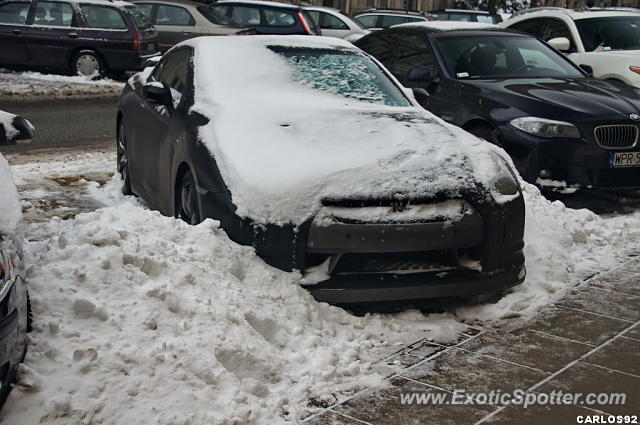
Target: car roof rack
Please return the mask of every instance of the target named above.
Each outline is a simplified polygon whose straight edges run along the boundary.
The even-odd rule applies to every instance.
[[[595,8],[591,8],[575,9],[578,11],[596,11],[600,12],[617,11],[623,12],[640,13],[640,9],[636,8],[628,7],[593,7]]]
[[[552,11],[562,13],[569,15],[570,14],[570,10],[565,8],[557,7],[534,7],[536,8],[531,8],[515,12],[512,16],[518,16],[530,13],[541,11]]]
[[[358,13],[382,12],[396,12],[413,13],[422,15],[426,15],[429,13],[427,12],[422,11],[400,8],[370,8],[364,10]]]

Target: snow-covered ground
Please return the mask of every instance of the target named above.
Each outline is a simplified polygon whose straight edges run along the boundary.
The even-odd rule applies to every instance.
[[[252,249],[231,243],[215,221],[208,220],[195,227],[149,210],[134,198],[119,195],[117,179],[109,179],[116,161],[113,152],[48,158],[40,162],[22,162],[12,167],[27,213],[26,261],[35,321],[26,362],[20,372],[20,381],[1,413],[2,424],[262,424],[297,423],[313,410],[308,400],[327,397],[358,387],[385,384],[376,371],[375,361],[403,346],[425,337],[444,342],[454,338],[470,324],[489,326],[528,317],[544,305],[561,297],[565,290],[595,274],[615,267],[625,250],[638,247],[640,214],[603,219],[586,210],[575,211],[545,200],[533,185],[524,187],[527,206],[526,248],[528,280],[496,303],[466,306],[441,314],[424,314],[414,310],[392,315],[375,314],[357,318],[344,310],[317,302],[299,287],[300,275],[273,269],[256,257]],[[82,210],[75,218],[38,220],[37,197],[82,199],[72,214],[63,209],[59,214],[69,217]]]
[[[31,101],[43,98],[53,98],[58,99],[79,98],[114,97],[120,96],[124,83],[108,79],[94,80],[79,76],[69,76],[53,74],[45,74],[31,71],[17,72],[5,69],[0,69],[0,100],[22,100],[27,98]]]

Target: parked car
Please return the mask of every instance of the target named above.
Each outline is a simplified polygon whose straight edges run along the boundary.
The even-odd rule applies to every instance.
[[[158,33],[158,48],[163,53],[174,45],[186,39],[204,35],[237,35],[254,34],[255,30],[241,26],[209,6],[199,3],[184,1],[158,0],[141,0],[133,2],[147,17],[155,27]]]
[[[426,24],[407,24],[367,36],[356,42],[357,46],[379,58],[404,85],[416,89],[419,101],[425,108],[447,121],[504,148],[511,156],[522,177],[529,182],[545,185],[548,179],[575,184],[615,188],[640,186],[640,148],[637,144],[640,119],[640,93],[631,87],[591,78],[583,71],[543,42],[527,34],[495,28],[481,28],[483,24],[459,23],[462,29],[453,28],[450,22],[433,22]]]
[[[282,3],[267,1],[250,1],[219,1],[211,6],[212,9],[240,24],[247,27],[254,28],[258,34],[313,35],[320,35],[321,31],[317,24],[303,7],[287,3]]]
[[[21,238],[19,237],[22,209],[9,166],[5,158],[0,153],[0,407],[4,404],[15,380],[18,365],[23,361],[27,348],[27,333],[31,326],[31,315],[26,285],[24,279],[24,270]],[[13,144],[17,140],[32,139],[34,130],[30,123],[21,117],[0,111],[0,145]]]
[[[156,47],[156,31],[141,11],[133,4],[121,2],[103,2],[75,0],[31,0],[9,0],[0,2],[0,63],[7,65],[17,65],[48,68],[67,71],[78,75],[99,77],[107,73],[119,74],[129,70],[139,70],[149,57],[159,54]]]
[[[423,12],[389,9],[368,9],[356,15],[354,18],[362,27],[371,30],[377,30],[404,23],[429,21],[437,18],[435,16]]]
[[[343,14],[338,10],[333,8],[317,6],[305,6],[304,8],[321,29],[322,35],[340,38],[352,42],[369,33],[369,31],[365,29],[353,19],[348,16]]]
[[[486,11],[455,9],[440,9],[431,11],[428,13],[435,15],[439,21],[452,21],[473,22],[477,22],[493,24],[497,24],[503,21],[502,17],[499,15],[494,13],[490,13]]]
[[[503,27],[526,32],[543,40],[566,55],[572,61],[597,77],[626,83],[640,88],[640,12],[636,9],[600,9],[572,10],[557,8],[540,8],[514,14],[509,20],[502,23]]]
[[[506,160],[491,145],[445,123],[419,107],[385,69],[347,41],[324,37],[253,36],[249,37],[201,37],[174,47],[157,65],[130,79],[122,94],[117,121],[118,161],[124,192],[141,196],[152,208],[194,224],[205,218],[215,218],[233,241],[252,246],[270,264],[284,270],[324,270],[331,278],[306,288],[319,300],[337,303],[415,299],[472,294],[503,289],[523,281],[525,275],[523,249],[524,205],[517,181]]]

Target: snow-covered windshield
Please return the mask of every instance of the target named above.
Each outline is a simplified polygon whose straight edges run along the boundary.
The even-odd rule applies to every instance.
[[[274,46],[269,48],[284,57],[293,70],[292,77],[295,82],[310,88],[364,102],[390,106],[410,106],[409,102],[399,89],[376,64],[366,57],[352,50],[322,49],[315,49]]]
[[[622,17],[591,18],[576,20],[576,24],[582,40],[586,52],[597,51],[624,50],[640,50],[640,17],[634,17],[620,16]]]

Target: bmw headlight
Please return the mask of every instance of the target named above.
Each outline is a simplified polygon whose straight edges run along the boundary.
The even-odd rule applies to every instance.
[[[506,160],[496,152],[491,152],[490,156],[493,161],[495,169],[495,175],[491,189],[492,192],[496,198],[500,195],[510,196],[517,194],[520,188],[514,173]]]
[[[541,137],[548,138],[580,138],[580,132],[576,126],[568,122],[552,120],[535,117],[520,117],[510,121],[511,125],[516,128],[527,133]]]

